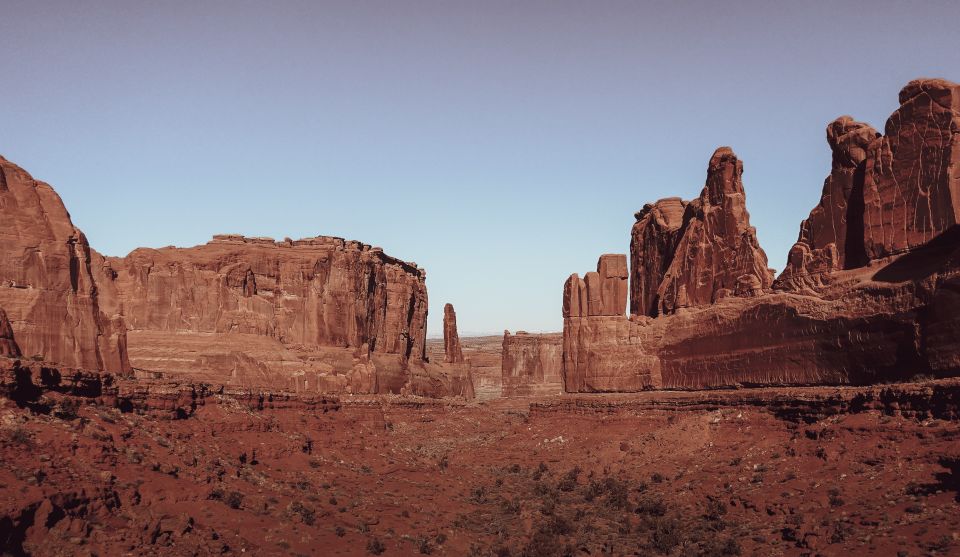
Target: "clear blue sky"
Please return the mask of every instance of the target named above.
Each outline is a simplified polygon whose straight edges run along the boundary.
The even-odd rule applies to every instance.
[[[960,80],[960,2],[700,2],[536,1],[150,2],[49,2],[0,0],[0,153],[54,186],[96,250],[122,256],[137,246],[196,245],[219,233],[299,237],[326,234],[361,240],[427,268],[432,334],[440,334],[443,302],[455,304],[462,333],[561,329],[561,286],[568,273],[591,271],[600,253],[627,251],[634,211],[664,196],[696,197],[703,184],[708,158],[718,145],[731,145],[744,162],[748,209],[773,267],[781,269],[801,221],[816,203],[831,160],[823,129],[830,120],[845,113],[882,128],[905,82],[920,75]]]

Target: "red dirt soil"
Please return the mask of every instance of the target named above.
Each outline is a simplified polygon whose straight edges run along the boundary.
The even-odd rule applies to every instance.
[[[19,377],[5,382],[0,406],[0,549],[16,555],[196,555],[219,554],[290,555],[807,555],[951,555],[960,551],[957,489],[960,485],[960,381],[864,388],[757,389],[594,396],[583,395],[468,403],[394,396],[305,399],[278,395],[264,397],[118,379],[110,389],[48,388]]]

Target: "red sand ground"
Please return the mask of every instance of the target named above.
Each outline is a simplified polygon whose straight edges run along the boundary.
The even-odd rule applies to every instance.
[[[7,552],[40,555],[367,555],[826,555],[950,555],[959,553],[960,422],[956,421],[957,383],[947,383],[947,400],[923,386],[898,387],[864,405],[857,389],[800,389],[512,399],[472,404],[394,397],[353,397],[316,405],[252,410],[229,395],[213,395],[187,419],[168,419],[169,412],[125,412],[87,400],[46,393],[50,414],[35,413],[4,398],[0,407],[0,538]]]

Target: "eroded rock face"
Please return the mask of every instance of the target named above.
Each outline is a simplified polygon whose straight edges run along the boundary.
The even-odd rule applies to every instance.
[[[446,303],[444,309],[443,329],[444,341],[444,361],[448,363],[462,363],[464,359],[457,328],[456,314],[452,304]]]
[[[18,358],[21,354],[18,346],[15,341],[12,329],[6,314],[1,308],[0,310],[0,356],[10,358]]]
[[[401,392],[408,379],[408,363],[424,360],[427,301],[424,272],[413,265],[385,255],[380,249],[330,236],[279,242],[268,239],[226,235],[192,248],[137,249],[125,258],[109,258],[109,263],[116,272],[115,282],[129,329],[131,360],[136,368],[169,372],[218,374],[241,383],[272,381],[271,377],[301,373],[307,390],[358,392]]]
[[[803,223],[798,241],[791,250],[787,267],[776,283],[778,289],[817,288],[835,269],[853,269],[866,265],[871,261],[907,251],[928,242],[960,222],[960,105],[960,86],[946,80],[913,80],[900,93],[900,107],[887,121],[882,137],[869,126],[844,115],[828,126],[827,138],[833,152],[833,168],[824,186],[821,202]]]
[[[407,393],[437,396],[452,393],[472,396],[469,368],[428,366],[425,360],[427,301],[424,270],[365,244],[326,236],[293,241],[225,235],[193,248],[139,249],[122,258],[106,258],[91,249],[51,187],[34,179],[18,167],[0,158],[0,212],[5,222],[0,234],[0,306],[7,312],[19,349],[25,356],[75,368],[137,374],[150,377],[169,375],[220,384],[258,386],[302,392]]]
[[[502,382],[503,396],[536,396],[560,394],[564,391],[562,370],[563,336],[558,333],[534,334],[518,331],[512,335],[505,330],[502,347]]]
[[[587,315],[587,291],[586,282],[580,278],[578,274],[574,273],[567,280],[564,285],[563,306],[563,317],[579,317]]]
[[[778,279],[778,286],[789,285],[795,287],[814,286],[820,283],[827,273],[839,269],[850,269],[865,265],[868,261],[863,242],[864,205],[863,198],[865,169],[870,145],[880,136],[871,126],[858,122],[847,116],[843,116],[828,125],[826,134],[832,153],[832,169],[824,184],[820,202],[802,223],[798,242],[791,248],[786,268]]]
[[[680,308],[707,305],[727,296],[752,296],[770,288],[773,280],[772,271],[767,268],[767,258],[757,241],[755,229],[750,226],[742,180],[742,164],[730,148],[721,146],[713,155],[709,163],[706,183],[700,197],[690,202],[671,197],[648,205],[634,216],[637,220],[631,232],[631,259],[633,266],[631,282],[631,314],[652,316],[675,313]]]
[[[597,266],[597,273],[599,280],[599,295],[600,303],[599,312],[591,315],[623,316],[626,309],[628,294],[628,272],[626,255],[620,254],[605,254],[599,258]],[[588,282],[588,298],[590,297],[589,286]]]
[[[960,85],[942,79],[923,79],[910,82],[899,94],[900,106],[887,121],[884,136],[871,144],[867,156],[864,184],[864,245],[867,256],[874,259],[901,252],[923,244],[960,222]]]
[[[110,299],[112,274],[103,257],[90,248],[85,237],[73,224],[60,198],[49,185],[35,180],[24,170],[0,157],[0,253],[0,305],[7,313],[22,354],[69,366],[128,374],[130,367],[126,352],[125,327],[114,300]]]
[[[687,203],[678,197],[661,199],[655,203],[645,205],[643,209],[635,214],[636,222],[632,227],[630,251],[633,274],[630,285],[630,314],[656,316],[659,311],[659,288],[672,261],[683,220]]]
[[[681,226],[675,226],[679,201],[666,199],[639,212],[631,236],[632,318],[592,317],[567,311],[573,289],[569,280],[564,289],[564,372],[567,391],[634,391],[647,388],[704,388],[745,385],[863,384],[908,380],[916,376],[949,377],[960,373],[960,228],[957,223],[957,86],[941,80],[924,80],[910,83],[901,94],[901,108],[890,118],[883,138],[867,125],[842,116],[826,129],[834,160],[819,203],[804,223],[786,269],[770,293],[769,273],[745,214],[740,181],[741,166],[730,150],[719,149],[711,161],[706,188],[700,198],[685,205]],[[725,263],[735,272],[721,270]]]

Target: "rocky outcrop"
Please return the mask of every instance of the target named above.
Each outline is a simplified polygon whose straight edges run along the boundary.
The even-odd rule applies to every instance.
[[[626,256],[606,254],[599,258],[598,269],[616,269],[615,276],[605,279],[611,285],[604,289],[600,272],[588,272],[584,281],[575,273],[568,278],[564,285],[563,305],[564,325],[562,340],[561,382],[568,392],[596,392],[627,390],[637,391],[659,383],[658,370],[652,369],[649,359],[636,360],[640,350],[637,338],[631,338],[628,329],[630,322],[625,318],[627,283]],[[604,308],[603,293],[615,290],[617,307],[610,303],[607,314],[590,308]],[[507,339],[505,334],[504,349],[504,387],[506,392],[508,365],[506,361]],[[591,307],[589,300],[592,292],[598,299]]]
[[[1,308],[0,310],[0,356],[10,358],[18,358],[21,354],[18,346],[15,341],[12,329],[6,314]]]
[[[923,79],[910,82],[899,94],[900,106],[887,121],[883,137],[872,143],[868,149],[864,181],[864,246],[867,256],[874,259],[898,253],[923,244],[960,222],[960,85],[941,79]]]
[[[645,205],[643,209],[635,214],[636,223],[632,227],[630,250],[633,275],[630,285],[630,314],[656,316],[659,312],[660,303],[659,294],[660,286],[671,264],[679,237],[687,202],[676,197],[659,200],[655,203]]]
[[[869,126],[843,115],[827,127],[827,139],[833,152],[832,171],[825,183],[820,203],[803,223],[798,241],[791,250],[786,268],[777,281],[778,289],[818,288],[834,270],[860,268],[875,260],[904,252],[927,243],[960,222],[960,86],[943,80],[915,80],[900,92],[900,108],[888,119],[883,137]]]
[[[73,224],[60,198],[49,185],[35,180],[24,170],[0,157],[0,242],[0,304],[9,316],[20,350],[26,357],[43,359],[69,366],[128,373],[130,368],[126,350],[125,327],[117,306],[110,298],[112,275],[102,256],[90,248],[85,237]]]
[[[502,382],[503,396],[536,396],[560,394],[564,391],[562,371],[563,337],[557,333],[535,334],[519,331],[512,335],[505,330],[502,345]]]
[[[363,243],[325,236],[276,242],[271,239],[223,235],[202,246],[187,248],[138,249],[124,258],[102,256],[90,247],[52,188],[0,158],[0,211],[5,223],[0,235],[0,305],[6,312],[23,356],[72,368],[131,374],[135,368],[140,377],[180,377],[220,384],[288,389],[304,392],[447,394],[448,390],[467,396],[471,390],[469,370],[429,367],[425,358],[427,299],[424,270]]]
[[[887,123],[885,136],[845,115],[827,126],[827,140],[833,152],[832,170],[824,185],[820,203],[803,223],[798,241],[791,251],[788,266],[771,289],[771,276],[744,209],[740,163],[729,149],[720,148],[711,160],[707,183],[700,198],[685,205],[676,198],[664,200],[640,210],[631,234],[631,319],[592,316],[582,311],[583,289],[575,275],[564,284],[564,376],[567,391],[633,391],[651,388],[693,389],[755,385],[867,384],[931,376],[939,378],[960,375],[960,226],[956,226],[960,180],[957,176],[958,86],[939,80],[923,80],[910,83],[901,94],[901,106]]]
[[[727,296],[755,296],[772,285],[773,271],[767,268],[767,258],[757,241],[755,229],[750,226],[741,177],[743,165],[729,147],[721,147],[715,151],[709,162],[706,183],[699,198],[686,203],[677,198],[668,198],[647,206],[635,215],[637,220],[631,234],[631,259],[634,265],[631,310],[633,314],[654,316],[675,313],[679,308],[707,305]]]
[[[828,143],[832,151],[832,171],[825,181],[819,204],[802,223],[798,240],[789,253],[787,265],[777,282],[778,287],[788,285],[794,288],[819,285],[832,271],[860,267],[867,263],[862,234],[864,213],[863,192],[867,153],[870,145],[879,135],[871,126],[858,122],[847,116],[843,116],[828,125],[826,134]]]
[[[305,388],[349,392],[399,392],[407,382],[410,362],[423,362],[427,300],[424,272],[415,265],[388,256],[376,247],[332,237],[277,241],[224,234],[204,245],[188,248],[137,249],[125,258],[108,258],[127,324],[131,362],[139,369],[203,376],[219,382],[225,376],[240,384],[280,384],[301,375]]]
[[[918,248],[891,261],[876,262],[860,269],[833,272],[828,286],[821,287],[815,292],[776,292],[753,298],[730,298],[673,315],[651,318],[644,316],[567,318],[564,322],[564,370],[566,390],[573,392],[625,392],[656,388],[694,389],[738,386],[844,384],[864,384],[908,380],[917,376],[948,377],[960,374],[960,256],[960,237],[953,233],[949,243]]]
[[[448,303],[444,307],[443,329],[444,347],[444,361],[447,363],[460,363],[464,362],[463,353],[457,329],[456,314],[452,304]]]
[[[605,254],[599,258],[596,271],[587,273],[583,280],[575,273],[568,278],[564,291],[563,313],[565,317],[588,316],[604,316],[623,315],[627,306],[628,277],[626,256],[621,254]]]

